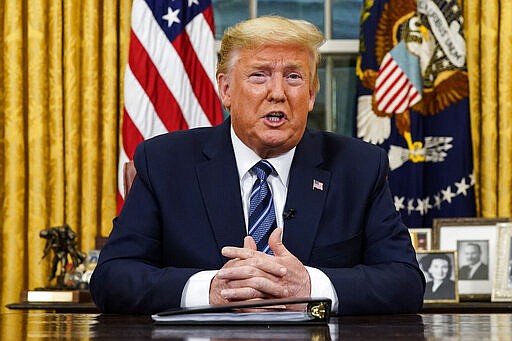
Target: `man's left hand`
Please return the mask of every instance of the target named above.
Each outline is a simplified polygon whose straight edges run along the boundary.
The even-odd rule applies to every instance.
[[[257,251],[254,242],[251,237],[246,237],[243,248],[231,247],[223,247],[222,255],[233,259],[237,264],[228,268],[221,269],[216,276],[228,282],[228,289],[223,289],[221,294],[227,301],[237,301],[261,298],[310,297],[311,285],[309,275],[305,267],[293,254],[289,252],[281,241],[282,229],[278,228],[269,236],[269,246],[274,255],[270,255]]]

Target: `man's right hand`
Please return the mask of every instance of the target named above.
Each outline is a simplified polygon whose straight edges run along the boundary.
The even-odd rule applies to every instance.
[[[230,301],[222,296],[222,290],[229,289],[228,282],[229,284],[229,280],[223,279],[216,275],[211,281],[209,299],[210,304],[224,304]],[[244,239],[244,248],[248,248],[253,250],[257,250],[257,247],[252,237],[246,236]],[[232,259],[227,262],[221,269],[226,269],[232,267],[236,267],[239,259]]]

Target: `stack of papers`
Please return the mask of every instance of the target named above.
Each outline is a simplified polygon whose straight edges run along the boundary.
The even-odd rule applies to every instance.
[[[231,324],[235,323],[246,324],[298,324],[311,323],[324,324],[328,323],[331,307],[331,300],[327,298],[295,298],[293,299],[283,299],[261,300],[239,303],[234,303],[223,305],[212,305],[189,308],[175,309],[162,312],[152,315],[152,317],[156,324]],[[303,311],[291,311],[286,308],[292,304],[295,310],[302,305]]]

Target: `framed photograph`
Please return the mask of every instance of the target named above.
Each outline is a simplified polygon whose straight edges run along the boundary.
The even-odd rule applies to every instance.
[[[432,249],[432,228],[409,228],[409,232],[411,236],[411,240],[414,247],[416,251],[427,251]]]
[[[433,220],[434,247],[438,249],[453,250],[457,250],[458,260],[458,289],[461,300],[484,301],[490,301],[492,292],[494,275],[496,267],[496,254],[497,224],[503,222],[509,222],[510,218],[441,218]]]
[[[417,251],[417,258],[420,268],[423,272],[426,280],[426,287],[424,297],[424,303],[459,303],[459,297],[457,279],[457,273],[458,271],[456,251],[444,251]]]
[[[494,280],[491,301],[512,301],[512,227],[512,223],[500,223],[496,225],[498,229],[497,254],[497,265]]]

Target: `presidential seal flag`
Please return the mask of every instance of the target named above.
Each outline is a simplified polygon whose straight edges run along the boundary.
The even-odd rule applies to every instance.
[[[463,19],[459,3],[455,0],[364,0],[361,14],[360,49],[356,70],[359,79],[356,129],[357,137],[380,146],[387,150],[390,163],[389,181],[396,208],[402,215],[404,221],[410,228],[432,227],[432,219],[439,217],[470,217],[475,215],[474,183],[470,129],[468,77],[466,66],[466,49],[463,34]]]
[[[123,165],[132,158],[137,144],[145,139],[171,131],[221,124],[223,117],[222,110],[216,87],[215,72],[217,57],[215,49],[213,10],[211,0],[134,0],[132,5],[131,32],[129,51],[129,58],[125,73],[124,87],[124,109],[122,125],[122,143],[119,160],[118,179],[118,211],[123,203]]]

